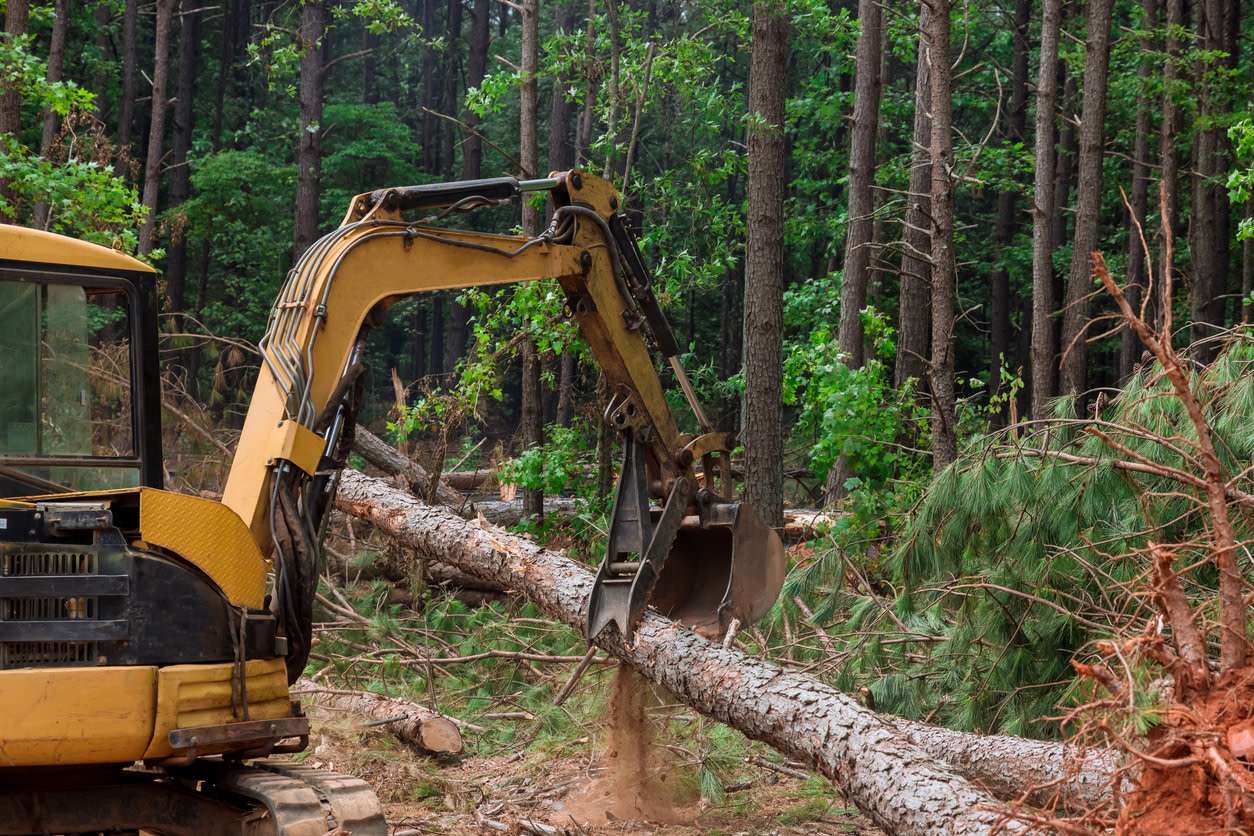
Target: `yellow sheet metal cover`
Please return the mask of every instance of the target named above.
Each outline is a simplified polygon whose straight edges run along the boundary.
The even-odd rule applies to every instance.
[[[234,511],[215,501],[154,489],[140,489],[140,533],[144,541],[175,553],[198,566],[224,591],[231,603],[259,609],[263,607],[267,564],[245,524]]]
[[[0,673],[0,767],[74,765],[80,764],[129,762],[141,758],[153,737],[157,668],[148,666],[123,667],[11,670]]]
[[[6,260],[143,272],[154,272],[153,268],[123,253],[98,245],[39,230],[28,229],[5,224],[0,226],[0,260]]]

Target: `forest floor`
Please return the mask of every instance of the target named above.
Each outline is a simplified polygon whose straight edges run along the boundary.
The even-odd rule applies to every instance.
[[[588,738],[512,753],[431,758],[395,742],[379,729],[361,729],[357,719],[316,707],[311,713],[315,728],[305,764],[359,776],[372,784],[383,801],[392,833],[435,834],[531,833],[600,836],[698,836],[739,836],[811,834],[879,836],[880,831],[841,799],[831,783],[816,775],[802,777],[748,764],[753,776],[727,786],[723,803],[706,802],[665,746],[648,746],[647,760],[623,759]]]

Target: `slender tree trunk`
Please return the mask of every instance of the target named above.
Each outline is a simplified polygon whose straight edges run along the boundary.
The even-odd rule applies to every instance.
[[[1002,377],[1004,364],[1012,361],[1012,340],[1011,317],[1012,297],[1008,258],[1018,226],[1018,193],[1009,189],[998,194],[994,241],[997,261],[990,278],[990,307],[989,320],[990,344],[988,393],[991,399],[1003,393]],[[1005,135],[1006,140],[1011,143],[1024,142],[1026,131],[1029,60],[1029,29],[1032,11],[1032,0],[1015,0],[1015,33],[1011,73],[1011,95]],[[993,411],[991,424],[995,427],[1005,426],[1009,415],[1009,404],[1001,403]]]
[[[491,0],[472,0],[469,38],[466,85],[469,89],[481,87],[486,74],[486,63],[489,51],[490,23],[489,15]],[[446,331],[445,373],[452,373],[457,365],[467,354],[470,311],[456,300],[451,302],[448,327]],[[482,127],[482,119],[471,110],[463,117],[470,129],[462,145],[463,161],[462,178],[468,180],[480,179],[483,175],[483,144],[477,133]]]
[[[462,26],[462,0],[449,0],[446,9],[446,41],[449,46],[445,51],[443,101],[442,112],[451,114],[456,113],[459,106],[458,85],[460,60],[458,51],[452,46],[460,41]],[[449,181],[455,178],[456,156],[455,150],[458,126],[448,122],[442,121],[443,148],[442,153],[445,176]]]
[[[590,159],[590,148],[593,125],[597,84],[594,73],[595,55],[595,22],[596,0],[589,0],[587,16],[584,48],[584,90],[583,109],[576,126],[575,152],[575,165],[580,166],[588,165]]]
[[[871,263],[871,244],[873,236],[876,145],[881,93],[882,11],[879,0],[859,0],[860,31],[857,44],[853,120],[849,161],[848,228],[841,284],[839,348],[848,366],[861,369],[865,362],[864,336],[861,315],[866,303]]]
[[[379,57],[378,53],[382,40],[381,36],[367,28],[363,28],[362,32],[361,47],[363,52],[362,61],[362,101],[367,104],[378,103],[380,99],[377,82]],[[455,37],[450,37],[449,43],[454,45],[457,41]]]
[[[930,113],[931,84],[926,44],[920,36],[917,54],[912,150],[899,289],[898,342],[893,384],[899,389],[910,380],[916,380],[920,387],[926,389],[928,356],[930,352],[930,289],[931,277],[930,240],[930,217],[931,163],[928,149],[931,132]],[[926,23],[929,7],[925,4],[920,7],[921,29]]]
[[[64,64],[71,11],[70,0],[54,0],[54,18],[49,49],[46,77],[49,84],[59,83],[64,78]],[[55,137],[58,121],[56,113],[49,107],[44,113],[40,150],[41,156],[47,157]]]
[[[304,50],[301,58],[298,99],[300,124],[296,148],[297,181],[294,256],[299,257],[318,238],[323,128],[322,124],[325,66],[323,55],[323,40],[327,31],[328,18],[326,4],[321,0],[308,0],[302,8],[300,36]]]
[[[168,188],[168,204],[172,209],[180,206],[190,197],[190,169],[188,162],[195,122],[194,107],[199,70],[204,0],[185,0],[181,22],[178,75],[174,111],[173,141]],[[188,246],[185,230],[177,229],[172,232],[167,252],[166,285],[170,309],[177,317],[184,312],[186,304],[186,285]]]
[[[1227,73],[1235,69],[1235,43],[1229,43],[1225,0],[1199,0],[1193,7],[1200,55],[1196,60],[1192,95],[1198,100],[1198,124],[1192,173],[1192,213],[1189,225],[1189,246],[1193,269],[1190,303],[1192,325],[1191,338],[1194,343],[1216,335],[1225,324],[1230,264],[1230,207],[1225,180],[1232,167],[1231,148],[1224,120],[1231,108]],[[1206,363],[1216,356],[1220,347],[1218,341],[1210,340],[1205,344],[1194,346],[1193,355]]]
[[[141,255],[150,254],[153,248],[161,173],[161,163],[164,153],[165,124],[168,107],[167,86],[169,71],[169,42],[172,17],[178,0],[156,0],[154,67],[152,82],[151,118],[143,190],[143,204],[149,211],[139,231],[138,249]]]
[[[1141,30],[1146,33],[1142,37],[1140,46],[1141,58],[1137,68],[1138,91],[1132,166],[1128,245],[1127,294],[1129,302],[1138,312],[1148,286],[1147,259],[1142,237],[1146,243],[1151,240],[1152,230],[1147,229],[1151,173],[1150,156],[1150,137],[1153,129],[1150,98],[1147,91],[1153,69],[1151,63],[1154,50],[1154,39],[1151,33],[1157,25],[1159,13],[1159,0],[1142,0]],[[1119,373],[1121,381],[1131,376],[1144,348],[1135,332],[1130,328],[1125,328],[1121,334]],[[1147,311],[1144,319],[1152,322],[1156,318]]]
[[[117,146],[120,153],[127,153],[131,142],[134,122],[134,106],[138,88],[137,78],[138,64],[137,27],[139,0],[125,0],[122,22],[122,85],[117,134]]]
[[[766,525],[777,528],[783,524],[782,330],[784,263],[783,229],[786,155],[784,130],[788,51],[787,13],[783,0],[755,0],[753,7],[753,34],[749,92],[748,193],[744,327],[745,388],[742,437],[745,447],[745,497]]]
[[[1054,274],[1052,260],[1054,247],[1053,232],[1055,173],[1055,119],[1058,73],[1058,53],[1061,28],[1061,0],[1043,0],[1040,57],[1037,90],[1035,172],[1033,223],[1032,391],[1031,410],[1033,420],[1044,420],[1048,414],[1048,401],[1057,394],[1056,344],[1054,338]]]
[[[597,643],[688,705],[832,777],[849,799],[889,834],[986,833],[1002,820],[1004,810],[992,796],[977,790],[943,764],[959,763],[966,775],[1012,799],[1031,786],[1061,786],[1064,806],[1072,809],[1097,802],[1108,783],[1114,760],[1103,752],[1081,752],[1055,744],[966,734],[878,716],[846,695],[807,676],[711,643],[650,610],[646,612],[631,644],[622,640],[616,631],[604,631]],[[425,558],[449,564],[493,587],[512,589],[553,617],[583,631],[592,578],[586,569],[558,552],[548,551],[482,522],[461,520],[446,509],[425,505],[357,472],[346,470],[336,505],[345,512],[364,519]],[[1001,833],[1022,832],[1014,822],[1003,822]],[[1031,803],[1046,802],[1049,796],[1036,793]]]
[[[15,86],[6,85],[0,89],[0,135],[11,135],[20,139],[21,121],[22,93]],[[29,8],[28,0],[9,0],[6,6],[4,22],[6,39],[11,42],[27,33],[28,28]],[[14,204],[18,198],[11,193],[11,182],[0,177],[0,198]],[[11,222],[6,215],[0,215],[4,222]]]
[[[1167,28],[1164,40],[1162,116],[1160,140],[1160,162],[1163,193],[1162,200],[1167,216],[1162,222],[1171,229],[1173,240],[1179,241],[1179,186],[1181,162],[1177,141],[1181,130],[1181,117],[1179,100],[1187,94],[1182,89],[1179,64],[1182,48],[1180,36],[1184,26],[1184,0],[1165,0]],[[1160,242],[1159,256],[1157,294],[1163,294],[1165,273],[1175,266],[1167,263],[1165,240]],[[1153,324],[1159,329],[1171,303],[1171,298],[1161,297],[1151,302],[1159,318]]]
[[[1077,413],[1083,414],[1083,400],[1087,385],[1086,375],[1087,349],[1084,336],[1090,317],[1090,298],[1094,285],[1092,277],[1092,253],[1097,250],[1100,236],[1105,126],[1113,0],[1088,0],[1088,24],[1079,145],[1077,193],[1072,258],[1066,293],[1062,338],[1063,357],[1060,375],[1061,393],[1075,397]]]
[[[848,201],[848,225],[841,283],[840,317],[838,334],[839,350],[843,360],[850,368],[859,369],[865,364],[865,339],[861,315],[866,306],[871,275],[872,249],[874,235],[876,152],[882,82],[881,74],[883,30],[880,0],[859,0],[860,30],[856,53],[853,125],[851,135]],[[829,471],[825,491],[827,505],[846,496],[845,484],[852,474],[847,458],[840,456]]]
[[[536,177],[539,167],[539,155],[537,129],[539,110],[538,71],[539,49],[539,0],[523,0],[521,19],[522,26],[520,157],[524,177]],[[522,346],[522,433],[524,450],[543,445],[543,393],[541,387],[541,358],[533,340],[525,339]],[[538,520],[543,518],[543,491],[528,489],[523,494],[525,515]],[[542,215],[524,200],[522,223],[524,235],[535,236],[541,231]]]
[[[923,37],[927,45],[931,88],[931,130],[930,134],[932,234],[930,252],[932,267],[931,295],[932,309],[932,351],[929,371],[932,397],[932,450],[934,471],[939,471],[950,464],[957,456],[954,343],[956,280],[956,267],[954,251],[954,222],[953,185],[950,172],[953,163],[950,37],[951,25],[949,0],[934,0]]]
[[[480,88],[485,77],[489,47],[490,25],[489,15],[491,0],[472,0],[471,24],[468,54],[466,83],[468,88]],[[482,175],[483,144],[475,132],[481,129],[481,118],[471,110],[464,119],[472,130],[467,136],[463,144],[463,179],[479,179]]]
[[[572,110],[566,91],[571,79],[566,73],[561,73],[553,81],[548,144],[548,171],[561,171],[571,169],[575,163],[575,150],[571,135],[571,124]],[[574,354],[568,351],[560,354],[558,358],[558,380],[557,401],[554,419],[559,426],[569,427],[573,419],[575,394],[574,387],[576,363]],[[568,0],[560,0],[555,13],[555,28],[558,34],[567,34],[575,24],[574,4]]]
[[[71,8],[69,0],[54,0],[54,20],[52,29],[47,67],[46,78],[50,85],[62,81]],[[57,131],[58,119],[56,114],[51,108],[47,108],[43,115],[40,155],[46,159],[50,155]],[[49,224],[49,204],[45,201],[39,201],[34,208],[33,227],[47,230]]]
[[[420,145],[422,152],[423,171],[437,175],[440,171],[440,143],[441,121],[429,111],[438,110],[440,95],[438,53],[437,47],[431,42],[423,47],[420,80],[420,130]],[[419,21],[423,32],[433,33],[437,31],[436,16],[437,0],[419,0]]]

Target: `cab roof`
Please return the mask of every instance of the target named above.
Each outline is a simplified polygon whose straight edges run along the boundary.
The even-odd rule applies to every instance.
[[[154,268],[126,254],[95,244],[48,232],[6,224],[0,224],[0,261],[14,261],[71,266],[75,267],[153,273]]]

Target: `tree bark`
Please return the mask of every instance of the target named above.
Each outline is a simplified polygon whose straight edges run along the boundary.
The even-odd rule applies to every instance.
[[[0,135],[12,135],[20,141],[22,94],[15,85],[4,85],[0,90]],[[9,0],[6,6],[4,19],[5,33],[10,42],[27,33],[29,16],[29,0]],[[10,194],[12,182],[0,178],[0,196],[12,204],[16,203],[16,196]],[[6,223],[11,222],[6,215],[0,215]]]
[[[848,200],[847,207],[848,225],[841,282],[838,335],[839,351],[846,365],[854,369],[861,369],[866,361],[865,336],[860,314],[866,307],[872,272],[871,266],[874,235],[876,151],[882,82],[881,74],[883,30],[881,0],[859,0],[860,29],[856,53],[853,128],[851,134]],[[826,504],[834,503],[847,495],[845,484],[852,474],[848,460],[840,455],[830,470],[825,484]]]
[[[1138,89],[1133,156],[1131,167],[1131,187],[1128,243],[1127,294],[1130,304],[1139,312],[1149,284],[1147,256],[1142,238],[1146,243],[1151,239],[1152,231],[1146,228],[1148,214],[1151,173],[1150,156],[1150,138],[1153,128],[1148,94],[1155,44],[1151,33],[1157,25],[1159,13],[1159,0],[1142,0],[1140,29],[1144,32],[1140,45],[1140,59],[1137,70]],[[1131,375],[1144,349],[1133,328],[1125,327],[1121,334],[1119,376],[1121,382]],[[1146,321],[1154,321],[1155,317],[1147,310]]]
[[[920,36],[917,52],[914,117],[911,162],[900,276],[897,356],[894,371],[894,385],[899,390],[910,380],[916,380],[921,388],[926,388],[928,358],[930,351],[930,300],[931,264],[929,252],[931,165],[928,148],[931,131],[930,116],[931,89],[926,44]],[[920,6],[921,28],[929,14],[927,4]]]
[[[1011,293],[1010,272],[1007,262],[1018,226],[1018,192],[1008,188],[998,194],[996,222],[994,239],[997,261],[990,278],[989,338],[990,343],[988,393],[991,399],[1003,393],[1002,377],[1005,363],[1012,363]],[[1024,142],[1026,131],[1028,87],[1029,36],[1032,8],[1032,0],[1016,0],[1014,46],[1012,57],[1011,97],[1004,138],[1010,143]],[[1009,404],[997,404],[991,415],[991,423],[995,428],[1005,426],[1010,415]]]
[[[954,250],[954,222],[953,187],[950,171],[953,163],[952,118],[952,70],[950,57],[951,7],[949,0],[934,0],[923,35],[930,65],[931,105],[930,155],[931,161],[931,202],[932,228],[930,254],[932,268],[931,291],[932,318],[931,359],[929,370],[932,400],[932,454],[934,471],[939,471],[953,462],[957,455],[954,340],[955,336],[956,265]]]
[[[1032,381],[1031,414],[1034,421],[1044,420],[1048,415],[1048,403],[1057,393],[1056,343],[1054,337],[1054,274],[1052,260],[1054,245],[1052,224],[1055,198],[1055,119],[1058,75],[1058,55],[1061,26],[1061,0],[1043,0],[1040,57],[1037,88],[1035,171],[1033,219],[1033,288],[1031,357],[1032,361]]]
[[[1193,76],[1195,80],[1192,92],[1198,103],[1197,129],[1192,173],[1192,213],[1189,226],[1189,246],[1193,269],[1190,298],[1192,353],[1200,361],[1209,362],[1218,354],[1220,343],[1212,339],[1201,345],[1196,343],[1216,335],[1225,325],[1231,254],[1230,208],[1226,180],[1232,165],[1232,151],[1225,122],[1232,105],[1228,91],[1230,83],[1224,76],[1236,68],[1236,42],[1229,43],[1230,26],[1226,20],[1227,4],[1224,0],[1200,0],[1193,6],[1199,52]]]
[[[1079,145],[1077,192],[1072,258],[1066,293],[1062,337],[1063,357],[1060,374],[1061,393],[1074,397],[1077,413],[1083,415],[1083,399],[1087,386],[1087,349],[1084,334],[1089,322],[1093,284],[1092,275],[1092,253],[1097,250],[1100,234],[1105,126],[1113,0],[1089,0],[1088,24]]]
[[[391,698],[367,692],[351,692],[323,687],[302,676],[291,693],[298,696],[310,696],[314,703],[359,715],[371,721],[383,723],[380,727],[404,742],[415,746],[425,752],[444,754],[460,754],[463,750],[462,737],[457,725],[453,720],[433,710],[407,700]]]
[[[1184,24],[1184,0],[1166,0],[1166,25],[1162,78],[1162,120],[1160,138],[1160,158],[1162,189],[1162,202],[1167,216],[1160,223],[1171,231],[1171,239],[1177,242],[1180,216],[1179,205],[1180,154],[1176,145],[1181,129],[1181,109],[1177,101],[1182,95],[1179,64],[1182,47],[1180,37]],[[1163,294],[1166,284],[1167,273],[1175,268],[1168,262],[1166,241],[1160,235],[1160,243],[1157,287],[1159,296],[1155,301],[1155,310],[1159,316],[1152,325],[1161,332],[1164,319],[1169,316],[1172,300]]]
[[[59,83],[64,77],[64,66],[70,15],[70,0],[54,0],[54,18],[47,65],[46,78],[49,84]],[[40,149],[40,156],[48,159],[55,139],[58,121],[57,114],[49,107],[44,111]],[[33,227],[46,230],[49,224],[49,204],[45,201],[39,201],[34,208]]]
[[[539,100],[538,79],[539,41],[539,0],[523,0],[521,9],[522,45],[521,49],[520,156],[523,177],[532,178],[538,176],[539,162],[538,133]],[[521,423],[523,450],[543,445],[543,418],[541,382],[541,359],[533,339],[524,339],[521,352],[522,387]],[[525,512],[530,519],[542,520],[544,511],[544,498],[542,489],[524,489],[523,494]],[[542,215],[525,199],[522,206],[522,227],[524,236],[536,236],[541,231]]]
[[[180,206],[190,197],[190,168],[188,161],[195,121],[194,104],[199,68],[204,0],[185,0],[181,21],[178,76],[174,110],[173,138],[168,188],[168,205],[172,210]],[[175,331],[182,330],[177,324],[186,307],[186,287],[188,243],[184,229],[172,230],[167,252],[166,287],[170,310],[176,317]]]
[[[352,449],[372,465],[393,476],[401,477],[406,483],[411,493],[418,497],[427,497],[431,481],[431,475],[421,464],[404,455],[364,428],[359,426],[355,430]],[[451,487],[441,478],[437,490],[437,497],[440,503],[452,509],[461,516],[474,516],[475,506],[470,499]]]
[[[152,83],[151,118],[146,159],[142,201],[148,212],[139,230],[138,249],[141,256],[150,254],[153,248],[164,144],[166,118],[168,107],[167,86],[169,71],[169,43],[171,23],[177,0],[156,0],[154,64]]]
[[[859,0],[858,8],[860,31],[857,43],[853,119],[849,162],[848,227],[841,284],[839,335],[839,349],[850,368],[861,368],[866,361],[861,311],[865,308],[870,277],[875,204],[873,191],[876,167],[876,144],[881,92],[880,66],[882,55],[882,9],[878,0]]]
[[[985,782],[1007,796],[1072,774],[1077,778],[1060,786],[1069,808],[1099,797],[1113,765],[1108,755],[1080,753],[1060,745],[963,734],[878,716],[851,698],[807,676],[711,643],[650,610],[646,613],[632,643],[624,642],[616,631],[605,631],[596,644],[670,691],[685,704],[783,752],[836,781],[848,798],[890,834],[984,833],[1001,821],[1005,808],[943,765],[938,759],[959,763],[973,781]],[[511,588],[553,617],[580,631],[586,628],[586,601],[592,585],[592,574],[572,560],[478,521],[464,522],[445,509],[426,506],[376,480],[346,470],[336,503],[342,511],[365,519],[426,558],[442,561],[500,588]],[[1012,823],[1000,832],[1019,832]]]
[[[128,153],[131,141],[134,122],[134,106],[137,95],[138,49],[137,40],[138,0],[125,0],[122,22],[122,86],[117,135],[117,146],[120,153]]]
[[[297,259],[318,237],[323,128],[322,124],[325,71],[323,41],[327,31],[327,7],[321,0],[308,0],[302,7],[300,34],[303,51],[300,64],[300,75],[298,95],[299,113],[299,130],[296,149],[297,179],[294,254]]]
[[[784,260],[784,204],[786,156],[784,130],[787,71],[787,13],[781,0],[756,0],[753,6],[753,35],[749,92],[748,193],[745,296],[743,330],[745,381],[742,437],[745,447],[745,497],[766,526],[779,527],[783,523],[782,335]]]

